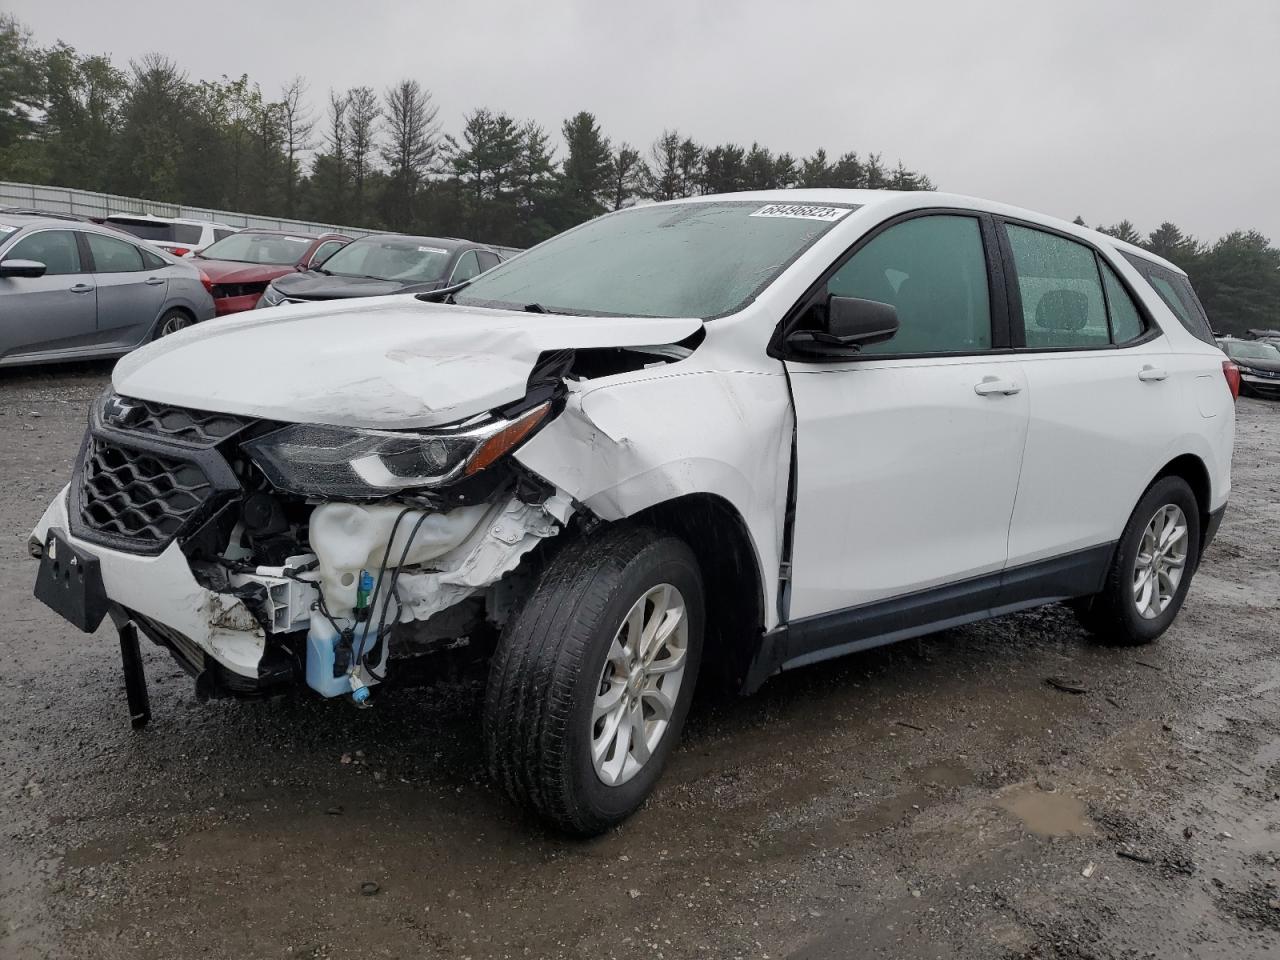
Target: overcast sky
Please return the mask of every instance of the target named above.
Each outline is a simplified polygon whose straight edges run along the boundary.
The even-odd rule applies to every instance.
[[[272,95],[295,73],[308,78],[317,108],[329,89],[365,84],[378,88],[411,76],[433,92],[446,131],[458,129],[463,114],[480,105],[535,120],[551,130],[580,108],[594,112],[610,138],[646,148],[666,126],[705,143],[760,141],[776,151],[876,151],[929,174],[942,189],[1007,201],[1067,218],[1080,214],[1092,225],[1130,218],[1145,233],[1167,218],[1206,240],[1234,229],[1255,228],[1280,241],[1280,3],[1275,0],[1108,0],[881,2],[854,0],[482,0],[478,2],[287,0],[140,3],[115,0],[3,0],[43,45],[60,38],[83,52],[107,52],[121,64],[152,50],[170,54],[196,79],[246,73]]]

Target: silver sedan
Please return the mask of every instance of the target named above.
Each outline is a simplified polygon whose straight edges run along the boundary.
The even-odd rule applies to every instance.
[[[148,341],[214,316],[214,302],[198,267],[138,243],[116,231],[87,222],[0,212],[0,366],[119,356]]]

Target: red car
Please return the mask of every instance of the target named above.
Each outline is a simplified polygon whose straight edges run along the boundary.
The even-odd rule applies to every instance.
[[[351,241],[350,237],[334,233],[315,235],[252,228],[239,231],[210,245],[191,257],[207,278],[206,286],[210,288],[217,314],[221,315],[254,309],[270,281],[295,271],[313,269],[319,266],[331,255]]]

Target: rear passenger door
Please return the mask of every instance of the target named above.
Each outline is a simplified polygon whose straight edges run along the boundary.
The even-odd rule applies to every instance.
[[[145,338],[158,318],[166,299],[168,263],[155,254],[124,240],[96,233],[84,232],[82,236],[87,244],[97,288],[97,326],[99,341],[102,345],[126,347],[139,343]]]
[[[1170,456],[1168,451],[1180,427],[1175,382],[1169,378],[1169,345],[1105,255],[1077,238],[1030,224],[1008,221],[1001,224],[1000,235],[1006,254],[1012,334],[1029,386],[1030,422],[1009,541],[1009,566],[1014,567],[1053,557],[1075,557],[1082,570],[1104,561],[1146,486]]]
[[[851,608],[890,609],[891,624],[877,633],[983,611],[1006,560],[1007,541],[1028,417],[1027,395],[1018,357],[1008,350],[1003,282],[991,283],[987,262],[1000,269],[992,220],[975,214],[947,211],[916,215],[884,225],[842,257],[797,309],[825,308],[828,296],[846,296],[892,304],[901,326],[893,340],[864,347],[855,359],[814,363],[795,357],[785,360],[797,417],[795,492],[789,617],[792,621],[843,611],[846,625],[868,614]],[[978,584],[973,591],[944,596],[936,588],[968,579]]]

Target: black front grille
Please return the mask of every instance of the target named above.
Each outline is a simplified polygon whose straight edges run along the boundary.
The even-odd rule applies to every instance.
[[[258,422],[251,418],[177,407],[108,393],[92,409],[89,428],[71,487],[70,519],[73,535],[123,551],[147,554],[161,553],[175,538],[188,538],[203,529],[240,495],[243,487],[228,458],[239,434]]]
[[[80,473],[80,518],[87,527],[114,538],[123,538],[154,546],[164,545],[179,533],[215,493],[215,488],[197,463],[119,446],[93,437],[88,444]]]
[[[269,283],[265,281],[234,284],[214,284],[211,292],[214,299],[219,299],[252,295],[262,295]]]
[[[112,398],[126,405],[128,429],[199,446],[213,446],[247,426],[251,420],[231,415],[194,410],[127,398]],[[111,409],[111,399],[106,406],[109,417]]]

